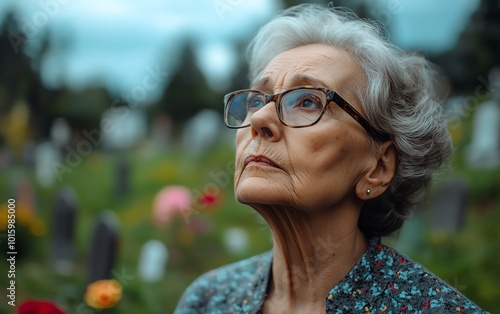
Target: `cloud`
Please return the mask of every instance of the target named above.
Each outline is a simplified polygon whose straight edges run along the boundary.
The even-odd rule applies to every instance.
[[[400,1],[400,14],[394,14],[393,23],[389,25],[391,32],[393,41],[402,48],[424,50],[431,53],[439,53],[452,48],[461,32],[465,27],[471,15],[475,10],[480,2],[476,0],[447,0],[435,1],[431,0],[409,1]]]
[[[43,76],[50,86],[64,83],[79,89],[100,80],[107,82],[112,89],[124,91],[129,90],[142,79],[145,68],[160,63],[174,63],[178,55],[182,38],[189,36],[199,43],[201,60],[211,60],[216,67],[203,64],[203,72],[208,75],[213,75],[216,81],[222,80],[221,73],[229,73],[234,60],[227,43],[248,36],[278,9],[276,1],[270,0],[212,0],[208,1],[190,0],[177,1],[153,0],[43,0],[36,2],[18,2],[14,0],[2,0],[4,5],[9,3],[14,4],[19,8],[23,18],[33,22],[37,15],[45,13],[48,17],[47,25],[54,34],[54,38],[65,38],[70,42],[69,49],[61,53],[55,52],[49,55],[43,67]],[[221,4],[226,5],[222,11],[216,6]]]

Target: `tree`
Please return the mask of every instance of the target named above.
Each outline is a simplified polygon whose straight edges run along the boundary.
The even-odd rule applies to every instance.
[[[222,96],[209,88],[203,75],[199,69],[196,60],[193,43],[186,41],[180,57],[181,61],[175,74],[167,85],[162,97],[155,106],[156,112],[160,112],[168,114],[173,120],[175,124],[182,124],[197,113],[200,109],[209,108],[222,112]]]
[[[493,67],[500,65],[500,21],[497,16],[500,16],[500,0],[482,0],[477,10],[472,16],[467,26],[460,36],[455,47],[449,51],[430,59],[439,64],[450,80],[451,84],[455,90],[465,93],[473,92],[476,87],[480,84],[479,78],[486,78]]]

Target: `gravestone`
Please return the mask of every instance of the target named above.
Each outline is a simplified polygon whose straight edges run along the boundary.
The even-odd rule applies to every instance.
[[[129,187],[130,183],[130,167],[128,162],[126,158],[125,159],[124,157],[119,159],[117,163],[116,174],[116,192],[118,196],[123,196],[128,195],[129,191],[130,191]]]
[[[140,276],[143,281],[150,282],[154,282],[159,281],[163,277],[165,270],[166,264],[168,260],[168,251],[164,244],[157,240],[150,240],[143,245],[140,256],[138,270]]]
[[[50,134],[51,139],[54,144],[61,148],[69,143],[71,132],[70,126],[64,118],[57,118],[53,121],[51,129]]]
[[[76,196],[74,190],[67,185],[59,190],[56,196],[54,206],[54,216],[52,227],[52,259],[54,269],[59,273],[65,275],[69,275],[73,272],[74,243],[75,223],[78,209]]]
[[[227,250],[231,253],[235,254],[239,254],[244,253],[248,249],[249,241],[249,237],[247,232],[243,229],[239,227],[233,227],[226,230],[224,234],[224,243]]]
[[[103,137],[103,143],[104,147],[113,150],[129,149],[136,145],[145,138],[147,131],[147,121],[144,111],[137,109],[131,109],[127,107],[114,107],[104,112],[101,122],[101,130]]]
[[[469,163],[474,166],[480,168],[492,168],[500,164],[500,104],[495,101],[489,101],[484,103],[479,107],[474,116],[473,124],[472,141],[466,152],[466,156]]]
[[[112,275],[112,272],[116,258],[118,246],[118,219],[114,213],[110,211],[107,211],[98,218],[93,229],[91,238],[89,263],[88,284],[89,284],[98,280],[111,279]]]
[[[51,187],[55,183],[56,175],[54,171],[52,166],[54,162],[60,163],[61,158],[60,153],[57,147],[51,142],[45,142],[40,144],[39,144],[35,150],[35,176],[38,183],[43,187]]]
[[[462,179],[456,179],[445,183],[438,188],[431,206],[431,224],[434,229],[442,231],[454,231],[460,229],[463,224],[469,198],[469,187]]]
[[[219,136],[224,125],[222,117],[217,111],[209,109],[203,109],[186,123],[182,136],[182,141],[184,149],[188,152],[196,154],[202,152],[216,144],[219,139]]]

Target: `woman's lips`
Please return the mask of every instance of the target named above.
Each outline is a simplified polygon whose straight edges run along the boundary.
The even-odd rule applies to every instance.
[[[250,156],[246,158],[244,163],[244,167],[246,167],[250,164],[254,164],[264,166],[269,166],[271,167],[280,168],[279,166],[270,159],[265,156],[261,155],[256,155],[258,156],[252,155],[250,155]]]

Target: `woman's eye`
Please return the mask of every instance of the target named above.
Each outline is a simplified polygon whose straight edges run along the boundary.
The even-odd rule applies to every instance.
[[[314,101],[308,100],[304,100],[303,102],[302,100],[301,107],[304,108],[314,109],[318,108],[318,106]]]
[[[304,97],[303,97],[296,102],[296,106],[301,108],[310,109],[321,109],[322,106],[321,105],[320,101],[314,97],[308,96]]]
[[[256,97],[249,97],[247,101],[247,108],[250,109],[257,109],[261,108],[265,105],[263,99],[262,101],[262,97],[254,96]]]

